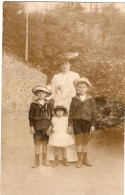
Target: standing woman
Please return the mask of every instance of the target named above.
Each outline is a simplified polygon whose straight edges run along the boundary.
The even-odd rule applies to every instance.
[[[72,98],[76,95],[75,89],[73,85],[73,81],[80,76],[79,75],[79,74],[72,71],[70,71],[71,64],[70,63],[71,60],[79,55],[78,53],[74,53],[68,52],[70,53],[65,53],[61,55],[59,55],[55,63],[56,63],[57,66],[60,66],[61,70],[61,72],[57,74],[55,74],[52,80],[51,85],[51,90],[53,94],[52,97],[54,100],[54,106],[56,106],[60,105],[66,107],[69,112],[69,109]],[[66,148],[67,154],[67,159],[70,163],[71,162],[77,161],[77,155],[76,151],[75,144],[73,146],[69,146]],[[48,153],[48,158],[49,160],[53,160],[54,159],[53,150],[50,146],[49,148]]]

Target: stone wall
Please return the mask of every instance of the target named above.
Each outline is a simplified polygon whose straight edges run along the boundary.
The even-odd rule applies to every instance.
[[[33,68],[26,66],[26,64],[4,53],[3,55],[2,64],[2,112],[26,112],[29,110],[29,106],[32,101],[36,98],[32,93],[31,91],[33,87],[43,84],[46,84],[47,79],[46,75]]]

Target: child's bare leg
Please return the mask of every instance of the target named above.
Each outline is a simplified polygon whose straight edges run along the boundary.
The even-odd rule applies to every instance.
[[[82,145],[77,145],[76,148],[77,151],[78,161],[76,165],[77,168],[81,168],[82,166],[82,148],[83,150]]]
[[[35,155],[39,155],[40,153],[40,145],[42,144],[36,144],[35,147]]]
[[[32,168],[37,168],[35,167],[39,166],[39,160],[40,148],[40,144],[35,144],[35,161],[33,165],[32,164]]]
[[[91,166],[93,165],[89,163],[87,157],[88,144],[90,137],[90,133],[88,132],[86,133],[84,133],[83,136],[83,164],[87,166]]]
[[[66,150],[65,146],[64,148],[61,148],[62,152],[62,154],[63,158],[67,158]]]
[[[88,147],[88,143],[90,139],[90,133],[88,132],[84,133],[83,134],[83,153],[87,152]]]
[[[83,140],[83,134],[81,133],[79,134],[77,134],[75,135],[76,147],[78,157],[78,161],[76,165],[77,168],[81,168],[83,163],[82,164],[82,160],[83,146],[82,148]]]
[[[69,165],[67,161],[67,159],[66,148],[61,148],[63,157],[63,162],[64,166],[69,166]]]
[[[59,156],[59,150],[60,148],[59,147],[55,147],[55,156]]]
[[[43,141],[42,142],[42,164],[44,165],[48,165],[46,157],[47,155],[47,140]]]
[[[57,167],[58,164],[59,152],[60,147],[59,149],[59,147],[55,147],[55,162]]]
[[[46,155],[47,151],[47,141],[42,141],[42,153],[45,153]]]
[[[55,162],[53,163],[53,167],[59,166],[58,165],[59,150],[60,148],[59,147],[55,147],[55,151],[54,154],[55,158]]]
[[[83,146],[81,145],[76,145],[77,154],[78,153],[82,153],[83,151]]]

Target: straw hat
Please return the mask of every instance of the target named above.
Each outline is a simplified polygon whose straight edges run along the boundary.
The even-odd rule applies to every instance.
[[[77,57],[79,54],[78,52],[66,52],[68,53],[64,53],[60,55],[58,55],[56,61],[55,59],[55,64],[61,64],[66,61],[69,61]]]
[[[76,89],[79,82],[80,84],[81,82],[86,83],[90,88],[92,86],[90,82],[87,78],[81,77],[83,78],[78,78],[73,81],[73,84]]]
[[[48,89],[46,85],[42,85],[40,86],[35,87],[32,89],[32,93],[35,95],[37,95],[37,91],[42,91],[47,93],[47,97],[51,96],[52,94],[52,92]]]

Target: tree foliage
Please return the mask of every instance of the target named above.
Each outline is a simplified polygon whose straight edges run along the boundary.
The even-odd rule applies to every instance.
[[[60,54],[64,52],[79,52],[79,58],[72,62],[72,70],[78,72],[82,78],[82,76],[88,77],[94,87],[90,93],[96,98],[98,110],[98,119],[97,128],[104,128],[119,124],[119,122],[123,120],[123,113],[124,91],[125,59],[125,35],[125,19],[124,21],[125,13],[120,12],[113,3],[104,5],[101,12],[100,12],[97,6],[93,12],[86,12],[83,8],[80,3],[66,3],[62,2],[54,10],[50,10],[44,14],[37,12],[29,13],[29,52],[28,50],[29,57],[29,61],[36,69],[38,64],[41,66],[43,72],[45,72],[48,78],[48,83],[50,82],[54,74],[60,71],[60,67],[57,67],[54,63],[55,58]],[[18,2],[4,2],[3,7],[3,48],[7,51],[11,52],[24,59],[25,49],[25,31],[26,19],[24,9],[24,3]]]
[[[123,102],[124,100],[123,90],[124,86],[124,80],[125,70],[124,66],[125,62],[125,53],[124,55],[125,47],[125,22],[124,18],[125,14],[120,12],[113,3],[111,4],[106,4],[103,7],[101,13],[97,8],[92,12],[86,12],[83,8],[80,3],[60,3],[54,10],[50,10],[44,14],[37,12],[29,13],[29,60],[32,64],[33,67],[38,67],[35,65],[40,64],[43,71],[48,75],[48,84],[55,73],[59,72],[59,67],[55,66],[53,63],[57,55],[64,52],[75,51],[79,52],[79,58],[73,63],[72,70],[79,72],[80,76],[84,76],[88,77],[95,87],[93,91],[95,96],[101,96],[118,101]],[[3,47],[8,50],[24,58],[25,48],[25,20],[24,3],[16,2],[4,2],[3,9]],[[23,11],[19,15],[19,10]]]
[[[20,57],[24,58],[25,52],[25,20],[24,7],[23,3],[19,2],[4,2],[3,5],[3,48],[7,51],[17,55]]]

